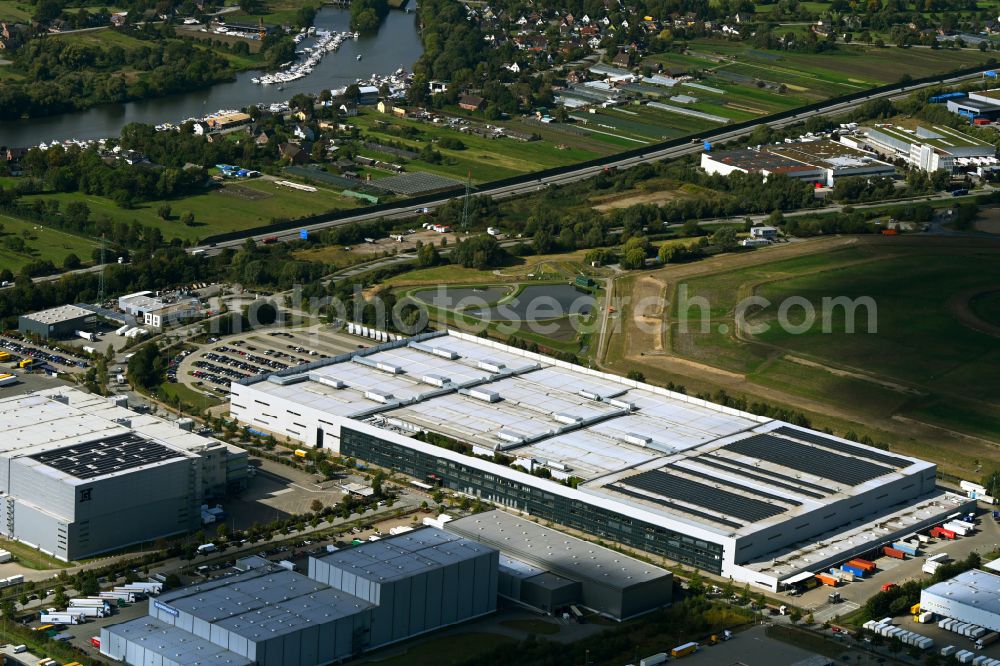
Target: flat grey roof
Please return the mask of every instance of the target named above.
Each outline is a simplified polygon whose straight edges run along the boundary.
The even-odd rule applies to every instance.
[[[156,598],[157,603],[187,613],[253,641],[266,639],[347,617],[373,607],[371,603],[349,594],[336,590],[300,574],[272,566],[223,577],[198,585],[190,586],[162,594]]]
[[[378,583],[396,580],[470,559],[496,550],[492,547],[434,528],[428,527],[346,549],[316,559],[332,566],[349,572],[363,579]]]
[[[163,657],[187,666],[251,666],[255,663],[248,659],[186,631],[148,616],[106,627],[109,633],[121,637]]]
[[[65,305],[21,316],[30,320],[46,324],[53,324],[85,317],[93,317],[94,313],[90,311],[74,305]]]
[[[954,603],[975,606],[976,611],[1000,615],[1000,576],[980,570],[974,569],[962,573],[949,580],[933,585],[923,590],[922,594],[930,595],[945,599],[950,603]]]
[[[622,589],[671,575],[666,570],[634,558],[500,510],[494,510],[449,522],[444,528],[449,531],[494,546],[511,557],[552,572],[556,575],[583,582],[592,582],[617,589]]]

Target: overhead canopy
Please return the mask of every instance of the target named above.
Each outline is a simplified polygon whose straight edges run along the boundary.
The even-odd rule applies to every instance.
[[[797,574],[787,579],[781,581],[782,584],[791,585],[802,582],[808,579],[813,577],[815,575],[813,572],[805,571]]]

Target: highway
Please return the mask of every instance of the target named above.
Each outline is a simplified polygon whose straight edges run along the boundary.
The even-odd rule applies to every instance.
[[[513,185],[491,187],[487,184],[476,191],[477,195],[502,199],[528,194],[555,184],[565,184],[596,176],[606,168],[626,169],[644,163],[680,158],[703,150],[702,139],[698,138],[687,144],[656,150],[637,156],[618,158],[612,155],[598,165],[590,165],[568,172]],[[833,116],[849,112],[869,101],[882,98],[895,98],[922,88],[953,84],[966,80],[978,78],[989,68],[969,74],[921,84],[902,84],[898,87],[847,101],[831,101],[829,105],[775,121],[767,117],[761,118],[757,123],[712,136],[713,142],[721,143],[747,135],[763,125],[778,128],[796,124],[818,115]],[[360,211],[357,215],[300,227],[312,232],[335,226],[383,218],[396,219],[413,217],[421,208],[435,209],[454,199],[456,194],[448,194],[436,200],[418,205],[402,202],[395,208],[370,212]],[[255,234],[214,244],[191,247],[188,252],[203,254],[214,254],[228,247],[239,247],[249,237],[258,241],[275,236],[280,241],[291,241],[299,238],[299,227],[285,232]]]

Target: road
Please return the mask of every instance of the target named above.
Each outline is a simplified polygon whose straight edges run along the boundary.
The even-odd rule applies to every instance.
[[[625,169],[650,162],[674,159],[703,151],[702,139],[693,139],[691,143],[648,152],[642,155],[622,158],[611,156],[597,165],[584,166],[566,173],[543,177],[526,183],[493,187],[487,185],[477,191],[478,195],[501,199],[524,195],[554,185],[563,185],[596,176],[606,168]],[[888,98],[892,99],[922,88],[953,84],[981,77],[984,70],[979,72],[918,85],[904,84],[890,90],[872,94],[850,101],[833,101],[817,110],[807,111],[777,121],[764,117],[752,125],[713,136],[713,141],[720,144],[749,134],[759,127],[766,126],[778,128],[796,124],[818,115],[834,116],[849,112],[871,100]],[[360,211],[357,215],[301,227],[311,232],[335,226],[378,219],[402,219],[414,216],[418,207],[402,201],[396,208],[371,212]],[[284,241],[299,239],[299,228],[277,233],[249,234],[245,237],[215,244],[192,247],[189,252],[203,254],[216,254],[225,248],[242,246],[247,237],[259,241],[272,236]],[[437,209],[454,199],[454,195],[443,195],[440,199],[420,204],[419,208]]]

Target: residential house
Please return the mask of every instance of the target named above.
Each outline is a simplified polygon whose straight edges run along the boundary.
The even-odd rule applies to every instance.
[[[270,141],[270,137],[265,131],[261,131],[255,139],[255,144],[258,146],[263,146],[267,145]]]
[[[293,131],[293,135],[298,139],[304,141],[313,141],[315,137],[315,133],[310,127],[302,125],[296,125]]]
[[[356,103],[346,102],[340,105],[339,109],[341,113],[344,117],[356,117],[358,114],[358,107]]]
[[[518,75],[521,71],[520,65],[516,62],[505,66],[506,69]]]
[[[21,170],[20,162],[27,153],[28,149],[24,148],[0,147],[0,158],[6,166],[11,175],[21,175]]]
[[[287,160],[289,164],[298,165],[308,163],[310,154],[306,146],[302,146],[292,143],[283,143],[279,145],[279,154],[283,160]]]
[[[483,109],[485,105],[485,100],[481,97],[467,94],[463,94],[459,100],[459,107],[468,111],[479,111]]]
[[[619,51],[612,60],[612,64],[615,66],[627,69],[631,67],[631,54],[625,51]]]
[[[741,25],[753,24],[754,20],[754,15],[750,13],[742,12],[737,12],[733,17],[734,22]]]
[[[831,22],[827,19],[821,19],[811,28],[816,35],[823,37],[829,36],[832,32],[833,28]]]
[[[4,22],[0,22],[0,50],[12,50],[17,48],[25,43],[29,37],[30,33],[30,28],[24,24],[17,24]]]

